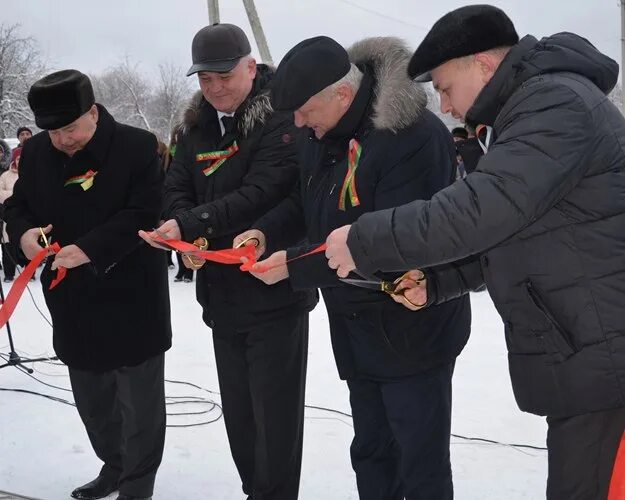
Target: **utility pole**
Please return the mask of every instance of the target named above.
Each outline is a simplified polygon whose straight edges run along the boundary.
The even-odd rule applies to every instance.
[[[253,0],[243,0],[243,3],[258,47],[262,62],[270,64],[273,64],[273,62],[260,20]]]
[[[244,7],[246,11],[254,36],[257,45],[259,50],[262,62],[270,64],[273,64],[273,62],[265,35],[253,0],[243,0]],[[219,13],[219,0],[207,0],[209,17],[209,22],[211,25],[220,22]]]
[[[625,69],[625,0],[620,0],[621,20],[621,65],[620,69],[621,75],[621,89],[622,111],[625,115],[625,88],[624,90],[625,79],[623,76]]]
[[[220,22],[219,13],[219,7],[218,0],[207,0],[208,4],[209,24],[211,25]]]

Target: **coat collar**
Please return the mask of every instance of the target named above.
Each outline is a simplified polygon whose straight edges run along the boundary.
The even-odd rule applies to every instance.
[[[95,159],[99,164],[103,165],[106,163],[111,143],[115,128],[115,122],[113,118],[108,112],[104,106],[97,104],[99,116],[96,130],[93,136],[83,149],[75,153],[71,160],[81,160],[85,157],[89,157]],[[56,149],[50,141],[50,148],[61,158],[68,159],[67,155]]]
[[[342,139],[348,140],[364,133],[370,123],[369,117],[370,113],[374,82],[372,77],[368,71],[365,71],[359,88],[349,108],[332,130],[330,130],[322,140],[330,141]]]

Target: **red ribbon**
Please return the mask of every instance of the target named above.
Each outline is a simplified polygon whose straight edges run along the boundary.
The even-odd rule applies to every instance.
[[[0,308],[0,328],[4,327],[12,315],[20,299],[28,285],[30,280],[34,275],[37,268],[50,252],[55,254],[59,252],[61,248],[58,243],[54,243],[50,247],[44,248],[34,257],[17,278],[6,296],[5,301]],[[65,277],[67,272],[67,268],[59,267],[57,271],[57,277],[51,282],[50,289],[55,288]]]
[[[241,258],[244,257],[248,260],[240,266],[240,270],[249,272],[257,262],[255,251],[255,246],[251,245],[235,248],[211,251],[207,250],[200,250],[193,244],[179,240],[162,238],[155,233],[151,233],[152,239],[158,244],[165,247],[209,261],[225,264],[241,264]],[[254,270],[255,273],[263,273],[273,269],[281,267],[291,262],[322,252],[326,251],[326,244],[324,243],[311,251],[289,260],[282,264],[271,266],[257,266]]]
[[[257,262],[254,246],[246,246],[239,248],[235,248],[211,251],[207,250],[200,250],[194,244],[179,240],[162,238],[155,233],[151,233],[151,238],[158,244],[165,247],[171,248],[184,254],[188,254],[205,260],[223,264],[239,264],[242,271],[249,271],[253,265]],[[244,256],[248,261],[242,264],[241,259]]]
[[[200,250],[194,245],[184,241],[162,238],[153,232],[151,236],[154,241],[160,245],[216,263],[232,265],[240,265],[240,270],[249,272],[257,262],[254,246],[250,245],[239,248],[235,248],[212,251]],[[53,243],[50,247],[44,248],[34,257],[17,278],[8,293],[4,303],[0,308],[0,328],[4,327],[11,317],[30,280],[35,273],[37,268],[50,252],[57,254],[61,248],[58,243]],[[283,266],[291,262],[326,251],[326,244],[322,244],[311,251],[289,260],[282,264],[271,266],[260,266],[254,269],[254,273],[263,273]],[[51,283],[49,289],[54,289],[66,277],[67,269],[59,266],[56,277]],[[243,257],[247,259],[245,263],[240,262]]]
[[[625,431],[624,431],[621,438],[619,447],[615,461],[609,488],[608,500],[625,500]]]
[[[313,255],[318,253],[325,252],[327,245],[324,243],[311,251],[288,260],[284,264],[280,264],[271,266],[259,266],[253,271],[256,273],[263,273],[273,269],[279,268],[284,266],[291,262]]]

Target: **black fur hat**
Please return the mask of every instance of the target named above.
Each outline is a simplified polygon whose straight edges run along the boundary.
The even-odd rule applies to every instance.
[[[501,9],[488,5],[471,5],[462,7],[448,13],[438,20],[425,37],[411,58],[408,68],[409,76],[419,82],[431,81],[430,71],[448,61],[457,58],[474,54],[495,48],[515,45],[520,40],[511,20]]]
[[[76,70],[71,69],[59,71],[48,75],[33,84],[28,93],[28,102],[34,114],[36,125],[40,128],[46,130],[52,130],[61,128],[71,123],[87,112],[95,102],[93,89],[89,78],[84,74]]]

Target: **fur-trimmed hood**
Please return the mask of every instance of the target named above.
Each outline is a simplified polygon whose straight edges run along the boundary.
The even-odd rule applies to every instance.
[[[257,126],[265,123],[273,111],[268,93],[264,89],[274,73],[274,69],[260,63],[257,67],[257,75],[252,93],[253,97],[247,99],[236,113],[237,119],[237,124],[240,132],[245,138]],[[182,131],[185,133],[192,128],[199,125],[203,119],[203,113],[209,112],[213,107],[206,101],[200,89],[191,98],[183,114],[182,125]]]
[[[420,85],[409,78],[407,72],[407,67],[411,54],[407,46],[401,39],[393,37],[371,37],[358,42],[351,46],[348,50],[350,61],[362,68],[363,65],[371,68],[375,81],[372,123],[376,129],[386,129],[394,132],[408,127],[417,121],[427,106],[427,94]]]

